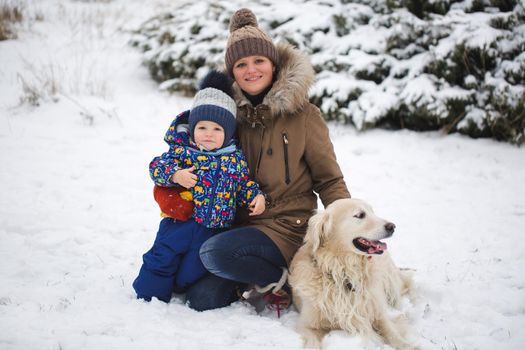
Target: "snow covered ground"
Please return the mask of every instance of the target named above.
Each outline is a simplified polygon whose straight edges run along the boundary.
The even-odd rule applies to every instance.
[[[161,138],[174,115],[191,104],[188,98],[161,93],[141,63],[140,53],[127,45],[127,30],[166,6],[176,6],[176,2],[164,0],[147,1],[123,0],[91,2],[50,0],[27,2],[27,20],[20,26],[17,40],[0,42],[0,305],[0,349],[301,349],[301,341],[294,329],[298,314],[292,309],[279,319],[269,310],[258,315],[253,308],[239,302],[220,310],[196,312],[186,307],[179,296],[170,303],[136,301],[131,283],[139,270],[142,255],[153,242],[159,218],[147,169],[150,159],[166,149]],[[396,235],[387,242],[397,265],[414,268],[419,300],[413,305],[406,302],[405,308],[412,319],[415,337],[423,349],[521,349],[525,343],[525,242],[522,238],[525,224],[525,149],[491,141],[428,133],[373,131],[360,134],[350,127],[331,124],[333,142],[352,195],[369,201],[378,214],[397,223]],[[379,344],[366,345],[361,339],[333,331],[323,344],[326,349],[387,348]]]

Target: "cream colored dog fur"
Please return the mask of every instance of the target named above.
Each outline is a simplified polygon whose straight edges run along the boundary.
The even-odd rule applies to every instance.
[[[320,211],[310,219],[303,246],[299,249],[291,263],[289,281],[293,291],[294,303],[300,313],[297,327],[306,347],[319,348],[323,338],[329,331],[338,329],[378,342],[382,341],[398,349],[417,349],[408,338],[406,317],[398,309],[401,296],[411,292],[411,273],[397,268],[386,251],[386,244],[379,240],[389,237],[393,234],[395,225],[375,215],[370,206],[363,201],[355,199],[341,199],[328,206],[325,211]]]

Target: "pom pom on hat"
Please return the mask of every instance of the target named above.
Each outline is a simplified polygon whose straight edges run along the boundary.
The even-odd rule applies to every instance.
[[[216,71],[210,71],[200,84],[200,89],[197,93],[194,98],[192,107],[190,111],[189,122],[190,135],[194,140],[194,132],[196,124],[200,121],[211,121],[220,125],[224,130],[224,142],[221,147],[227,146],[234,135],[236,123],[236,114],[237,108],[235,102],[232,97],[231,79],[223,73]]]
[[[222,73],[218,71],[212,70],[202,80],[199,85],[199,91],[208,88],[214,88],[220,90],[226,94],[231,97],[233,96],[232,87],[232,82],[231,78]]]
[[[225,62],[227,71],[230,76],[233,76],[233,65],[241,58],[254,55],[264,56],[268,58],[276,65],[278,60],[276,48],[268,34],[259,28],[257,18],[251,10],[244,8],[235,12],[231,17],[229,26],[230,34],[227,44],[225,56]]]
[[[257,19],[253,12],[248,9],[244,8],[237,11],[233,15],[230,20],[229,29],[230,33],[231,33],[238,29],[243,27],[248,26],[258,27]]]

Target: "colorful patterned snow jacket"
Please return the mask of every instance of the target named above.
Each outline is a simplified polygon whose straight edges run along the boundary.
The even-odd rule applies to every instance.
[[[261,193],[257,184],[249,179],[249,171],[242,151],[238,149],[233,142],[228,146],[216,151],[207,152],[199,150],[191,140],[187,132],[177,132],[177,125],[188,116],[186,111],[175,118],[167,132],[164,139],[169,144],[169,151],[153,159],[149,165],[150,175],[156,185],[166,187],[178,186],[171,181],[172,175],[178,170],[195,166],[194,172],[198,177],[196,185],[191,189],[194,204],[193,219],[198,223],[210,228],[226,228],[231,226],[236,212],[236,204],[247,208],[256,195]]]

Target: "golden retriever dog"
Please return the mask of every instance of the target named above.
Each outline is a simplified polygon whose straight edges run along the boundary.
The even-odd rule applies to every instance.
[[[409,341],[406,317],[399,309],[399,303],[403,295],[410,294],[412,284],[411,273],[397,268],[387,251],[387,245],[379,240],[393,236],[395,225],[375,215],[371,207],[360,199],[340,199],[328,206],[325,211],[320,211],[310,219],[303,246],[299,249],[291,262],[289,280],[294,297],[294,303],[300,314],[297,328],[303,339],[305,347],[319,348],[323,338],[330,330],[342,330],[376,342],[384,342],[397,349],[418,349]]]

